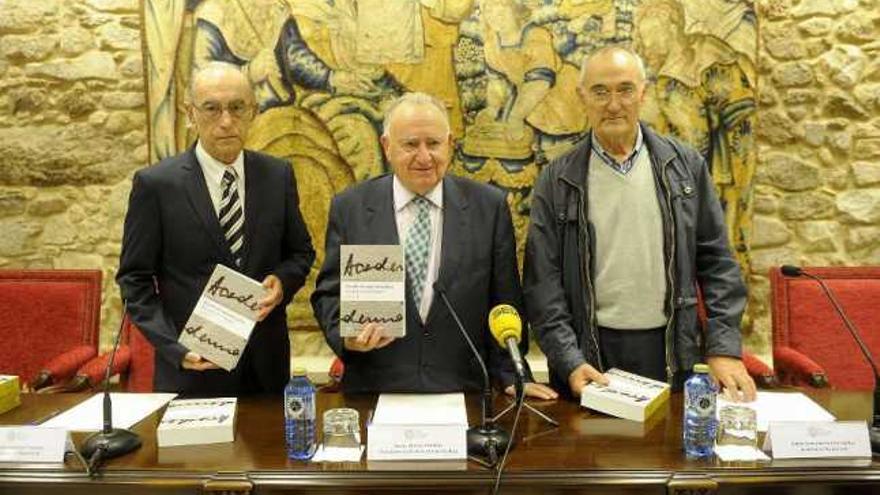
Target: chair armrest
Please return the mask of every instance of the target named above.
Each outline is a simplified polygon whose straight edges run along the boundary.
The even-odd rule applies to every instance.
[[[50,359],[33,378],[29,383],[29,390],[38,391],[54,384],[55,385],[65,382],[86,362],[94,357],[97,353],[95,347],[90,345],[79,345]]]
[[[829,386],[826,372],[820,365],[804,354],[790,347],[777,345],[774,349],[774,359],[776,367],[783,382],[790,385],[808,385],[817,388],[824,388]]]
[[[742,356],[742,361],[749,374],[757,384],[758,388],[776,388],[779,384],[776,374],[771,368],[753,354],[747,351],[743,351]]]
[[[111,354],[109,353],[104,353],[90,360],[81,367],[79,369],[74,377],[64,385],[63,392],[76,392],[85,390],[91,388],[97,388],[102,385]],[[126,345],[120,345],[117,352],[110,374],[111,377],[124,372],[128,369],[131,359],[131,353],[130,348]]]

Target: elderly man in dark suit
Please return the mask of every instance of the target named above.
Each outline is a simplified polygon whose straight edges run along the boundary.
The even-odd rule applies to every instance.
[[[343,387],[346,392],[443,392],[481,389],[482,378],[469,350],[452,317],[435,292],[435,282],[444,288],[496,382],[512,395],[514,378],[512,364],[504,351],[492,340],[486,317],[494,305],[505,303],[522,309],[522,297],[515,256],[515,243],[510,215],[503,191],[474,181],[447,175],[453,143],[445,107],[437,99],[422,93],[408,93],[393,103],[386,115],[381,143],[394,173],[365,181],[333,198],[326,238],[326,255],[311,302],[328,343],[345,364]],[[403,244],[407,257],[406,334],[402,339],[386,336],[380,323],[364,324],[358,336],[342,338],[339,331],[340,246],[344,244]],[[410,250],[418,231],[426,247],[418,259],[425,265],[414,271]],[[556,398],[556,393],[541,384],[527,383],[526,394],[542,398]],[[528,340],[525,332],[520,351],[527,352]]]
[[[285,161],[243,149],[248,129],[256,110],[252,88],[237,67],[222,63],[212,63],[193,75],[187,114],[199,137],[194,147],[135,173],[125,222],[121,258],[117,280],[132,320],[156,348],[154,389],[197,395],[232,395],[252,393],[280,393],[289,378],[290,354],[285,308],[303,284],[316,255],[300,211],[295,178],[289,165]],[[216,264],[223,264],[263,283],[268,295],[260,302],[259,321],[236,368],[228,373],[178,343],[178,336]]]

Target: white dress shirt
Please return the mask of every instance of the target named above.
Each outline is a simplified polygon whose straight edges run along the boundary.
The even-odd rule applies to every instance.
[[[196,145],[195,151],[197,159],[201,167],[215,212],[219,216],[220,205],[222,197],[222,179],[227,167],[232,167],[237,177],[238,193],[243,209],[245,205],[245,180],[243,158],[243,152],[240,152],[238,156],[232,164],[227,165],[215,159],[204,149],[199,141]]]
[[[442,181],[424,196],[429,202],[429,214],[431,225],[431,242],[425,283],[423,289],[419,313],[423,323],[426,319],[432,302],[434,292],[433,285],[438,276],[441,258],[443,214],[443,190]],[[400,244],[406,246],[406,236],[412,223],[416,217],[417,209],[412,201],[417,195],[407,189],[395,175],[393,179],[393,194],[395,217]]]

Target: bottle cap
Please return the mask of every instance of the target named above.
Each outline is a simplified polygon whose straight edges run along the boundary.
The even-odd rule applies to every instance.
[[[709,373],[710,369],[708,365],[704,363],[698,363],[693,366],[693,371],[696,373]]]
[[[302,367],[295,367],[293,370],[292,376],[306,376],[307,372],[306,368]]]

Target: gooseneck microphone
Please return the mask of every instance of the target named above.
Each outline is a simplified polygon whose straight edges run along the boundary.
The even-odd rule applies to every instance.
[[[877,365],[870,351],[862,339],[855,325],[847,315],[834,294],[822,278],[799,267],[790,265],[782,265],[779,270],[786,276],[795,278],[802,276],[809,278],[817,282],[843,322],[846,328],[859,347],[864,357],[869,363],[874,374],[873,415],[869,431],[869,435],[872,452],[880,455],[880,373]]]
[[[448,298],[445,288],[439,281],[433,284],[434,291],[438,294],[454,320],[457,326],[480,367],[483,379],[480,425],[468,429],[467,436],[467,450],[469,455],[482,459],[490,466],[494,466],[498,460],[498,453],[506,450],[510,440],[510,435],[493,421],[492,398],[492,392],[487,369],[481,355],[477,349]]]
[[[89,436],[84,442],[80,449],[81,454],[88,460],[88,470],[91,475],[95,474],[102,463],[106,460],[126,454],[140,447],[142,442],[137,434],[129,430],[112,427],[112,407],[109,386],[111,371],[120,342],[127,311],[127,303],[123,299],[123,306],[122,317],[104,378],[103,403],[103,429]]]

